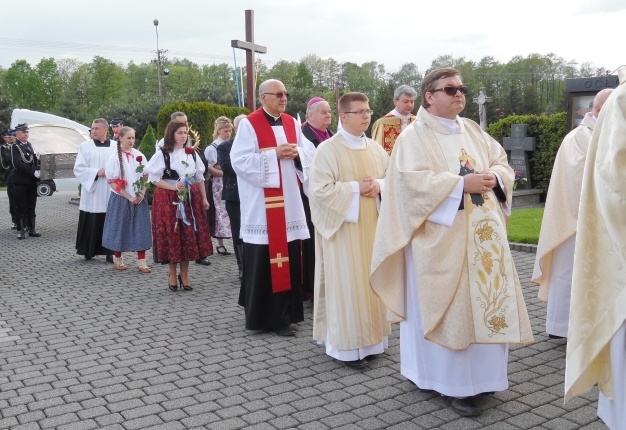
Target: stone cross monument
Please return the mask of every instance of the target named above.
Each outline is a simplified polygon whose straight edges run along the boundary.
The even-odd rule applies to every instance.
[[[479,108],[479,116],[480,126],[484,131],[487,126],[487,121],[486,108],[485,104],[492,101],[492,98],[488,96],[484,93],[485,88],[480,88],[479,92],[479,96],[474,98],[473,101],[478,104]]]
[[[528,151],[535,151],[535,138],[527,136],[527,125],[519,124],[513,124],[511,127],[511,137],[504,137],[503,144],[505,150],[510,150],[511,152],[509,164],[515,170],[519,172],[519,178],[527,178],[524,183],[518,183],[517,189],[532,189],[531,185],[529,169]]]
[[[251,113],[256,110],[255,89],[255,66],[253,57],[255,52],[260,53],[267,53],[267,48],[263,46],[254,43],[254,10],[245,10],[246,41],[236,40],[231,40],[231,47],[246,50],[247,99],[247,106]]]

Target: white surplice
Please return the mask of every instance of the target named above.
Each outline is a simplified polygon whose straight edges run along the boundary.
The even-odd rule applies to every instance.
[[[567,337],[568,333],[571,290],[576,234],[554,249],[552,259],[552,269],[550,273],[547,308],[546,327],[546,333],[562,337]]]
[[[74,167],[74,174],[81,184],[81,189],[79,209],[82,211],[92,213],[106,213],[110,189],[106,176],[97,177],[98,170],[105,168],[107,161],[111,155],[117,151],[117,141],[110,140],[110,147],[100,147],[96,146],[92,139],[81,144],[78,151]]]
[[[626,429],[626,323],[625,321],[613,337],[610,343],[611,368],[613,387],[613,398],[610,399],[600,392],[598,402],[598,410],[597,414],[611,430],[621,430]]]
[[[302,170],[297,170],[294,161],[285,159],[279,160],[275,150],[260,151],[256,133],[248,119],[242,119],[238,127],[230,155],[232,166],[237,175],[241,212],[241,238],[245,243],[263,245],[268,245],[268,238],[264,188],[278,188],[282,185],[284,195],[285,213],[287,228],[287,241],[302,240],[310,237],[300,192],[300,184],[306,182],[315,149],[314,145],[303,136],[299,123],[295,121],[295,131],[297,138],[297,148]],[[283,126],[272,126],[277,145],[288,143]]]

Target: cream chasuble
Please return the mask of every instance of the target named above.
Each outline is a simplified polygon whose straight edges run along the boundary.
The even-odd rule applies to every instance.
[[[553,267],[552,262],[555,250],[575,234],[579,208],[583,174],[588,147],[596,120],[592,113],[587,113],[579,126],[566,135],[556,156],[546,200],[534,269],[532,278],[532,282],[540,285],[539,292],[539,298],[544,301],[548,300],[551,274]]]
[[[502,146],[471,120],[460,118],[460,134],[451,134],[424,108],[419,109],[416,121],[403,132],[396,142],[390,161],[376,234],[370,281],[374,290],[400,319],[405,319],[405,277],[404,246],[411,245],[422,320],[425,338],[453,350],[462,350],[475,343],[529,343],[533,340],[531,327],[506,235],[505,215],[493,191],[480,195],[464,195],[465,209],[458,212],[450,228],[426,219],[450,194],[461,179],[458,173],[492,171],[499,176],[507,190],[512,190],[513,174]],[[511,206],[510,192],[506,204]]]
[[[312,221],[315,226],[316,254],[313,338],[328,343],[336,350],[353,350],[381,343],[390,332],[390,326],[386,318],[386,309],[369,284],[369,272],[378,212],[375,198],[358,197],[358,219],[355,223],[346,221],[354,196],[351,182],[367,176],[377,179],[384,178],[389,156],[377,143],[370,139],[364,139],[365,144],[361,149],[350,148],[340,132],[318,146],[310,173],[309,194]]]
[[[567,347],[565,385],[565,401],[591,389],[596,382],[601,392],[609,398],[613,397],[610,341],[626,319],[626,83],[626,67],[619,70],[620,84],[609,97],[603,106],[590,141],[584,173],[577,230],[570,314],[570,327]],[[614,390],[625,390],[623,385]]]

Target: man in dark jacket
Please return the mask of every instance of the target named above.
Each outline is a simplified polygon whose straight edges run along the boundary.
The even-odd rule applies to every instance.
[[[225,202],[226,210],[230,220],[231,231],[234,249],[239,270],[239,279],[243,278],[243,242],[240,236],[240,222],[241,218],[240,209],[240,203],[238,190],[237,177],[231,165],[230,154],[234,139],[230,139],[217,146],[217,162],[221,167],[223,174],[223,181],[222,198]],[[233,126],[235,134],[240,121],[247,115],[238,115],[233,122]]]
[[[28,123],[19,124],[15,127],[16,137],[15,143],[11,145],[11,160],[13,168],[12,178],[12,182],[14,189],[15,205],[15,209],[18,231],[18,239],[24,239],[28,236],[33,237],[40,237],[35,228],[35,212],[37,200],[37,187],[40,175],[39,161],[30,142],[28,142],[29,132]]]

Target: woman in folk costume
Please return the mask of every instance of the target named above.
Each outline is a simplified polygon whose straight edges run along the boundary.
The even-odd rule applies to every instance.
[[[144,176],[143,169],[145,156],[133,147],[135,142],[135,130],[129,127],[122,127],[117,137],[117,151],[111,154],[105,166],[106,177],[112,191],[109,198],[107,208],[107,215],[105,219],[102,242],[103,246],[114,251],[114,268],[118,270],[126,270],[123,259],[122,252],[136,251],[138,268],[143,274],[152,272],[146,263],[145,254],[146,250],[150,248],[152,243],[152,236],[150,228],[150,217],[147,201],[145,197],[147,180]]]
[[[176,291],[179,287],[187,291],[192,289],[188,275],[189,262],[207,257],[213,253],[206,215],[209,206],[204,185],[204,165],[193,148],[186,145],[188,140],[188,127],[186,123],[171,121],[165,129],[163,146],[150,160],[145,169],[148,174],[148,180],[156,186],[152,204],[152,228],[155,262],[169,263],[169,290]],[[177,275],[177,265],[181,269]]]
[[[212,197],[211,207],[209,211],[209,225],[212,237],[216,238],[218,243],[217,252],[221,255],[231,255],[224,245],[223,239],[231,237],[230,221],[226,209],[225,203],[222,199],[223,179],[223,173],[217,161],[217,147],[222,143],[230,139],[233,130],[233,126],[231,120],[224,116],[216,118],[214,129],[214,140],[205,150],[204,154],[208,163],[208,171],[211,176],[210,186],[207,191],[210,201]]]

